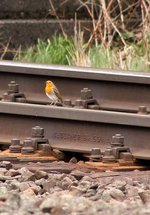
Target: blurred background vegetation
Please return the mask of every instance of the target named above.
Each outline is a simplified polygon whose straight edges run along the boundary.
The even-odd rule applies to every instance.
[[[46,40],[38,40],[37,44],[24,50],[21,48],[17,51],[14,57],[14,61],[30,62],[52,64],[57,64],[81,66],[95,67],[115,69],[142,71],[150,71],[150,0],[87,0],[79,0],[79,9],[83,8],[92,24],[90,28],[88,28],[83,31],[75,24],[74,29],[74,34],[71,38],[66,34],[60,22],[62,32],[61,36],[54,37]],[[50,12],[59,22],[62,18],[55,6],[55,1],[49,0],[50,5],[52,10]],[[85,31],[89,31],[89,38],[85,40]],[[70,0],[65,0],[64,3],[71,3]],[[75,14],[75,23],[78,18]]]

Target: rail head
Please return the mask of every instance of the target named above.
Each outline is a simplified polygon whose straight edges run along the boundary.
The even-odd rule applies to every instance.
[[[38,117],[48,118],[52,118],[68,120],[83,121],[88,122],[103,123],[114,124],[131,126],[146,127],[150,128],[150,115],[141,115],[130,113],[126,113],[109,111],[97,110],[79,109],[60,107],[41,105],[30,104],[22,103],[18,103],[4,102],[0,102],[0,114],[5,114],[20,115]]]
[[[29,75],[35,75],[61,77],[72,78],[81,79],[85,79],[98,80],[107,81],[120,82],[129,83],[146,84],[150,84],[150,73],[122,71],[103,69],[99,69],[87,67],[76,67],[72,66],[52,65],[36,64],[7,61],[0,61],[0,72],[7,73],[17,73]]]

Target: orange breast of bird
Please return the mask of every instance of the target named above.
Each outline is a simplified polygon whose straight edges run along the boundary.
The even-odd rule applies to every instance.
[[[49,85],[51,84],[46,84],[45,91],[45,93],[51,93],[53,90],[53,86]]]

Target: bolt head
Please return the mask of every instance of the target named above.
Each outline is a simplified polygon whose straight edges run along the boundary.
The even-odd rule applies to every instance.
[[[107,147],[105,151],[103,156],[102,161],[103,162],[105,163],[116,162],[116,158],[114,157],[112,148],[108,147]]]
[[[83,100],[92,99],[93,98],[92,91],[92,90],[87,88],[83,88],[83,90],[81,90],[81,99]]]
[[[11,81],[8,85],[8,93],[18,93],[19,91],[19,83],[18,85],[15,81]]]
[[[100,148],[92,148],[91,153],[90,160],[93,161],[101,161],[102,160],[102,156]]]
[[[92,148],[91,152],[91,156],[100,156],[101,155],[101,151],[100,148]]]
[[[145,106],[139,106],[138,113],[139,114],[147,114],[148,112],[147,111],[147,107]]]
[[[32,139],[25,139],[23,142],[23,147],[33,147],[33,143]]]
[[[34,137],[43,138],[44,136],[44,128],[43,128],[39,126],[36,126],[32,128],[32,137]]]
[[[75,107],[79,107],[82,108],[83,107],[83,103],[81,99],[77,99],[75,102]]]
[[[11,141],[11,146],[21,145],[20,144],[20,140],[16,138],[13,138]]]
[[[123,136],[120,134],[114,134],[116,135],[112,136],[112,141],[111,145],[114,146],[124,146],[124,136]]]
[[[65,99],[63,102],[64,106],[68,107],[72,107],[72,101],[69,99]]]

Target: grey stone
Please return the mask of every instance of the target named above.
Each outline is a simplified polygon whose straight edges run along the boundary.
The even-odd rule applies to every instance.
[[[127,177],[124,179],[128,185],[133,186],[133,179],[128,177]]]
[[[28,182],[21,182],[23,183],[19,183],[18,186],[21,192],[22,192],[28,189],[30,186]]]
[[[85,191],[89,189],[90,188],[92,183],[89,181],[83,181],[83,180],[79,182],[79,187],[84,189]]]
[[[112,188],[109,190],[110,192],[111,197],[115,199],[115,200],[122,201],[124,200],[125,196],[121,190],[113,188]]]
[[[38,191],[42,188],[34,183],[36,182],[30,181],[28,182],[30,186],[34,191],[34,189]]]
[[[20,175],[20,174],[17,170],[11,169],[7,171],[5,175],[8,176],[14,177]]]
[[[122,191],[125,191],[126,185],[127,184],[126,181],[122,180],[116,180],[112,183],[112,187],[113,186],[118,189]]]
[[[3,186],[1,187],[0,188],[0,201],[3,200],[5,200],[7,197],[7,195],[6,195],[8,191],[7,187]]]
[[[0,175],[0,181],[2,181],[11,180],[12,178],[8,176],[2,175]]]
[[[83,181],[93,182],[95,180],[93,179],[89,176],[85,176],[82,178],[82,182]]]
[[[64,208],[57,206],[59,207],[52,208],[52,210],[50,212],[51,215],[68,215],[68,212],[63,209]],[[45,214],[45,213],[44,212],[44,214]],[[49,214],[49,213],[48,212],[48,214]]]
[[[20,173],[22,177],[21,176],[21,181],[35,181],[36,178],[34,173],[33,173],[26,168],[24,167],[20,169],[19,172]]]
[[[65,177],[62,181],[61,186],[62,184],[62,189],[69,189],[70,187],[73,183],[73,182],[69,177]]]
[[[12,180],[10,184],[9,183],[10,190],[19,190],[20,182],[15,179],[16,180]]]
[[[138,195],[138,188],[133,186],[131,186],[127,184],[126,187],[126,193],[128,197],[133,197]]]
[[[72,157],[69,162],[71,163],[75,163],[75,164],[79,161],[75,158],[77,157]]]
[[[20,206],[21,202],[20,195],[19,194],[14,192],[15,193],[8,193],[7,200],[6,201],[7,205],[8,205],[13,209],[17,210]]]
[[[54,179],[50,179],[52,180],[45,180],[45,181],[42,185],[43,189],[48,192],[50,192],[50,189],[56,186],[56,180]]]
[[[76,196],[80,196],[85,192],[81,191],[83,190],[78,187],[74,186],[70,186],[70,190],[69,188],[70,192],[70,194]]]
[[[4,168],[0,167],[0,175],[5,175],[7,172],[6,168]]]
[[[139,186],[140,184],[140,182],[135,180],[133,182],[133,186]]]
[[[47,179],[48,178],[48,174],[46,172],[38,170],[38,171],[35,172],[35,176],[37,180],[42,178]]]
[[[91,189],[90,189],[84,194],[82,195],[87,198],[88,197],[90,197],[95,196],[96,192],[95,190]]]
[[[48,177],[49,181],[50,180],[60,181],[63,180],[64,177],[66,177],[66,174],[49,174]]]
[[[78,170],[74,170],[71,172],[71,176],[72,174],[77,180],[81,180],[85,175],[85,173]]]
[[[0,167],[6,168],[7,170],[11,169],[13,165],[12,166],[11,162],[7,161],[4,161],[0,162]]]
[[[36,195],[32,188],[29,188],[25,190],[21,193],[24,195],[31,196],[32,197]]]
[[[110,190],[104,190],[104,193],[103,191],[101,199],[105,201],[105,202],[109,202],[110,201],[112,197],[111,198]]]
[[[50,213],[51,209],[60,205],[58,203],[59,199],[57,201],[55,198],[51,197],[50,197],[48,198],[47,198],[41,203],[40,208],[44,213]]]
[[[28,193],[23,193],[22,192],[20,196],[21,200],[21,204],[19,210],[19,211],[23,211],[30,212],[34,211],[34,213],[28,213],[31,214],[36,214],[36,210],[37,208],[39,212],[40,210],[38,209],[40,204],[41,204],[41,200],[40,202],[35,195],[33,193],[29,193],[29,194],[33,194],[34,195],[28,195]]]
[[[60,207],[64,209],[69,214],[76,212],[76,214],[83,212],[86,213],[85,211],[90,209],[92,206],[92,202],[87,199],[83,197],[74,197],[68,193],[64,192],[66,193],[59,193],[56,195],[54,195],[44,200],[40,206],[40,209],[44,212],[50,213],[50,212],[53,208]]]
[[[35,180],[35,184],[38,186],[44,187],[43,186],[43,184],[48,180],[46,180],[43,178],[42,178],[38,180]]]
[[[141,191],[138,193],[141,199],[144,204],[150,204],[150,191]]]
[[[3,214],[8,215],[13,214],[13,210],[8,206],[6,202],[0,201],[0,214]]]

